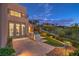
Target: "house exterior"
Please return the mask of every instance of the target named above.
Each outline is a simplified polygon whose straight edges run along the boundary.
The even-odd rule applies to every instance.
[[[12,4],[8,3],[1,3],[0,6],[0,47],[5,47],[7,42],[7,38],[9,37],[16,38],[20,38],[28,36],[29,32],[29,23],[28,18],[26,14],[27,13],[25,7],[21,6],[18,4],[10,3]],[[30,33],[31,33],[31,32],[30,31]]]

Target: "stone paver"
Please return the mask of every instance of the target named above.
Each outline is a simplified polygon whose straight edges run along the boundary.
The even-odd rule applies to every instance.
[[[29,39],[27,38],[23,39],[14,39],[13,42],[13,46],[16,51],[16,55],[29,56],[43,56],[47,54],[45,53],[47,53],[53,49],[54,49],[54,47],[47,44],[41,42],[37,42]]]

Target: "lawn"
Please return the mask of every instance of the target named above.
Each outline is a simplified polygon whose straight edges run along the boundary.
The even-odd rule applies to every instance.
[[[61,47],[64,46],[62,43],[55,39],[53,38],[47,37],[43,39],[47,40],[45,43],[49,44],[53,46]]]

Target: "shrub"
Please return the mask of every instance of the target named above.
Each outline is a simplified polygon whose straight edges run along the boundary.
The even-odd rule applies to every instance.
[[[78,49],[73,52],[75,53],[70,53],[70,56],[79,56],[79,49]]]
[[[0,56],[13,56],[15,52],[15,50],[13,48],[12,41],[12,37],[10,37],[7,39],[7,43],[5,48],[0,48]]]
[[[47,33],[45,32],[41,32],[41,36],[47,36]]]
[[[12,48],[7,47],[5,48],[0,48],[0,56],[13,56],[15,52],[16,51]]]

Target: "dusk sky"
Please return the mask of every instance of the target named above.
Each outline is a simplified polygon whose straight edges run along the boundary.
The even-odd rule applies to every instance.
[[[29,16],[30,19],[34,19],[35,18],[45,20],[50,20],[54,21],[54,23],[64,24],[62,23],[66,24],[65,25],[73,23],[79,23],[79,4],[55,4],[57,3],[48,4],[44,3],[46,4],[42,3],[44,4],[40,3],[39,4],[37,3],[32,3],[34,4],[28,3],[24,3],[26,4],[21,4],[21,5],[26,7],[27,8],[27,12]]]

